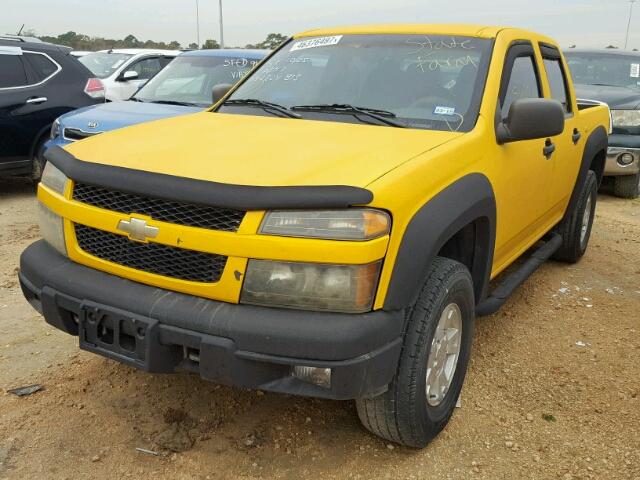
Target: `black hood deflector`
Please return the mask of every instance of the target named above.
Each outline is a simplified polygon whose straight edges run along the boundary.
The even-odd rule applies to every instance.
[[[45,154],[46,159],[75,181],[134,194],[150,196],[174,201],[241,210],[306,209],[344,208],[372,203],[373,197],[372,192],[363,188],[341,185],[313,186],[265,186],[233,185],[126,168],[82,161],[58,146],[51,146]]]

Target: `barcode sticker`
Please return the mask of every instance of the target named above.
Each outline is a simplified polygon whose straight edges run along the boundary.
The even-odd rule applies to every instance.
[[[304,40],[296,42],[291,48],[289,52],[306,49],[319,47],[330,46],[338,44],[342,38],[342,34],[337,36],[321,37]]]
[[[632,63],[630,67],[630,77],[635,78],[639,78],[640,76],[640,64],[636,63]]]

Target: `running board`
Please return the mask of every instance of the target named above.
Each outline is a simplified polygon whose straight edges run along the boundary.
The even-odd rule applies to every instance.
[[[544,244],[537,249],[518,269],[508,275],[500,285],[482,302],[476,308],[476,315],[481,316],[490,315],[496,313],[516,289],[560,248],[562,244],[562,237],[558,234],[552,234],[546,239]]]

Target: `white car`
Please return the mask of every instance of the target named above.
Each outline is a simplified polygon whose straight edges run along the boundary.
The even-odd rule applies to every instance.
[[[107,101],[120,101],[129,99],[137,90],[182,52],[175,50],[138,49],[111,49],[87,54],[77,59],[82,63],[104,84]]]

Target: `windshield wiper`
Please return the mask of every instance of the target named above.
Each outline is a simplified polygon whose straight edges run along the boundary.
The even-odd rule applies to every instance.
[[[273,113],[274,111],[286,116],[286,117],[299,119],[302,118],[301,116],[291,111],[291,110],[284,106],[277,104],[256,99],[246,98],[248,99],[231,99],[224,102],[223,105],[237,105],[253,107],[257,107]]]
[[[198,104],[194,103],[177,101],[167,100],[153,100],[148,103],[165,104],[169,105],[188,106],[199,106]]]
[[[396,118],[396,114],[389,111],[379,109],[364,107],[359,107],[348,104],[319,104],[317,105],[303,105],[293,106],[291,110],[307,111],[330,112],[344,113],[357,115],[358,114],[365,115],[387,125],[399,128],[407,128],[407,125],[391,119]]]
[[[128,98],[130,99],[128,100],[138,102],[142,103],[146,103],[144,101],[140,99],[135,97]]]

